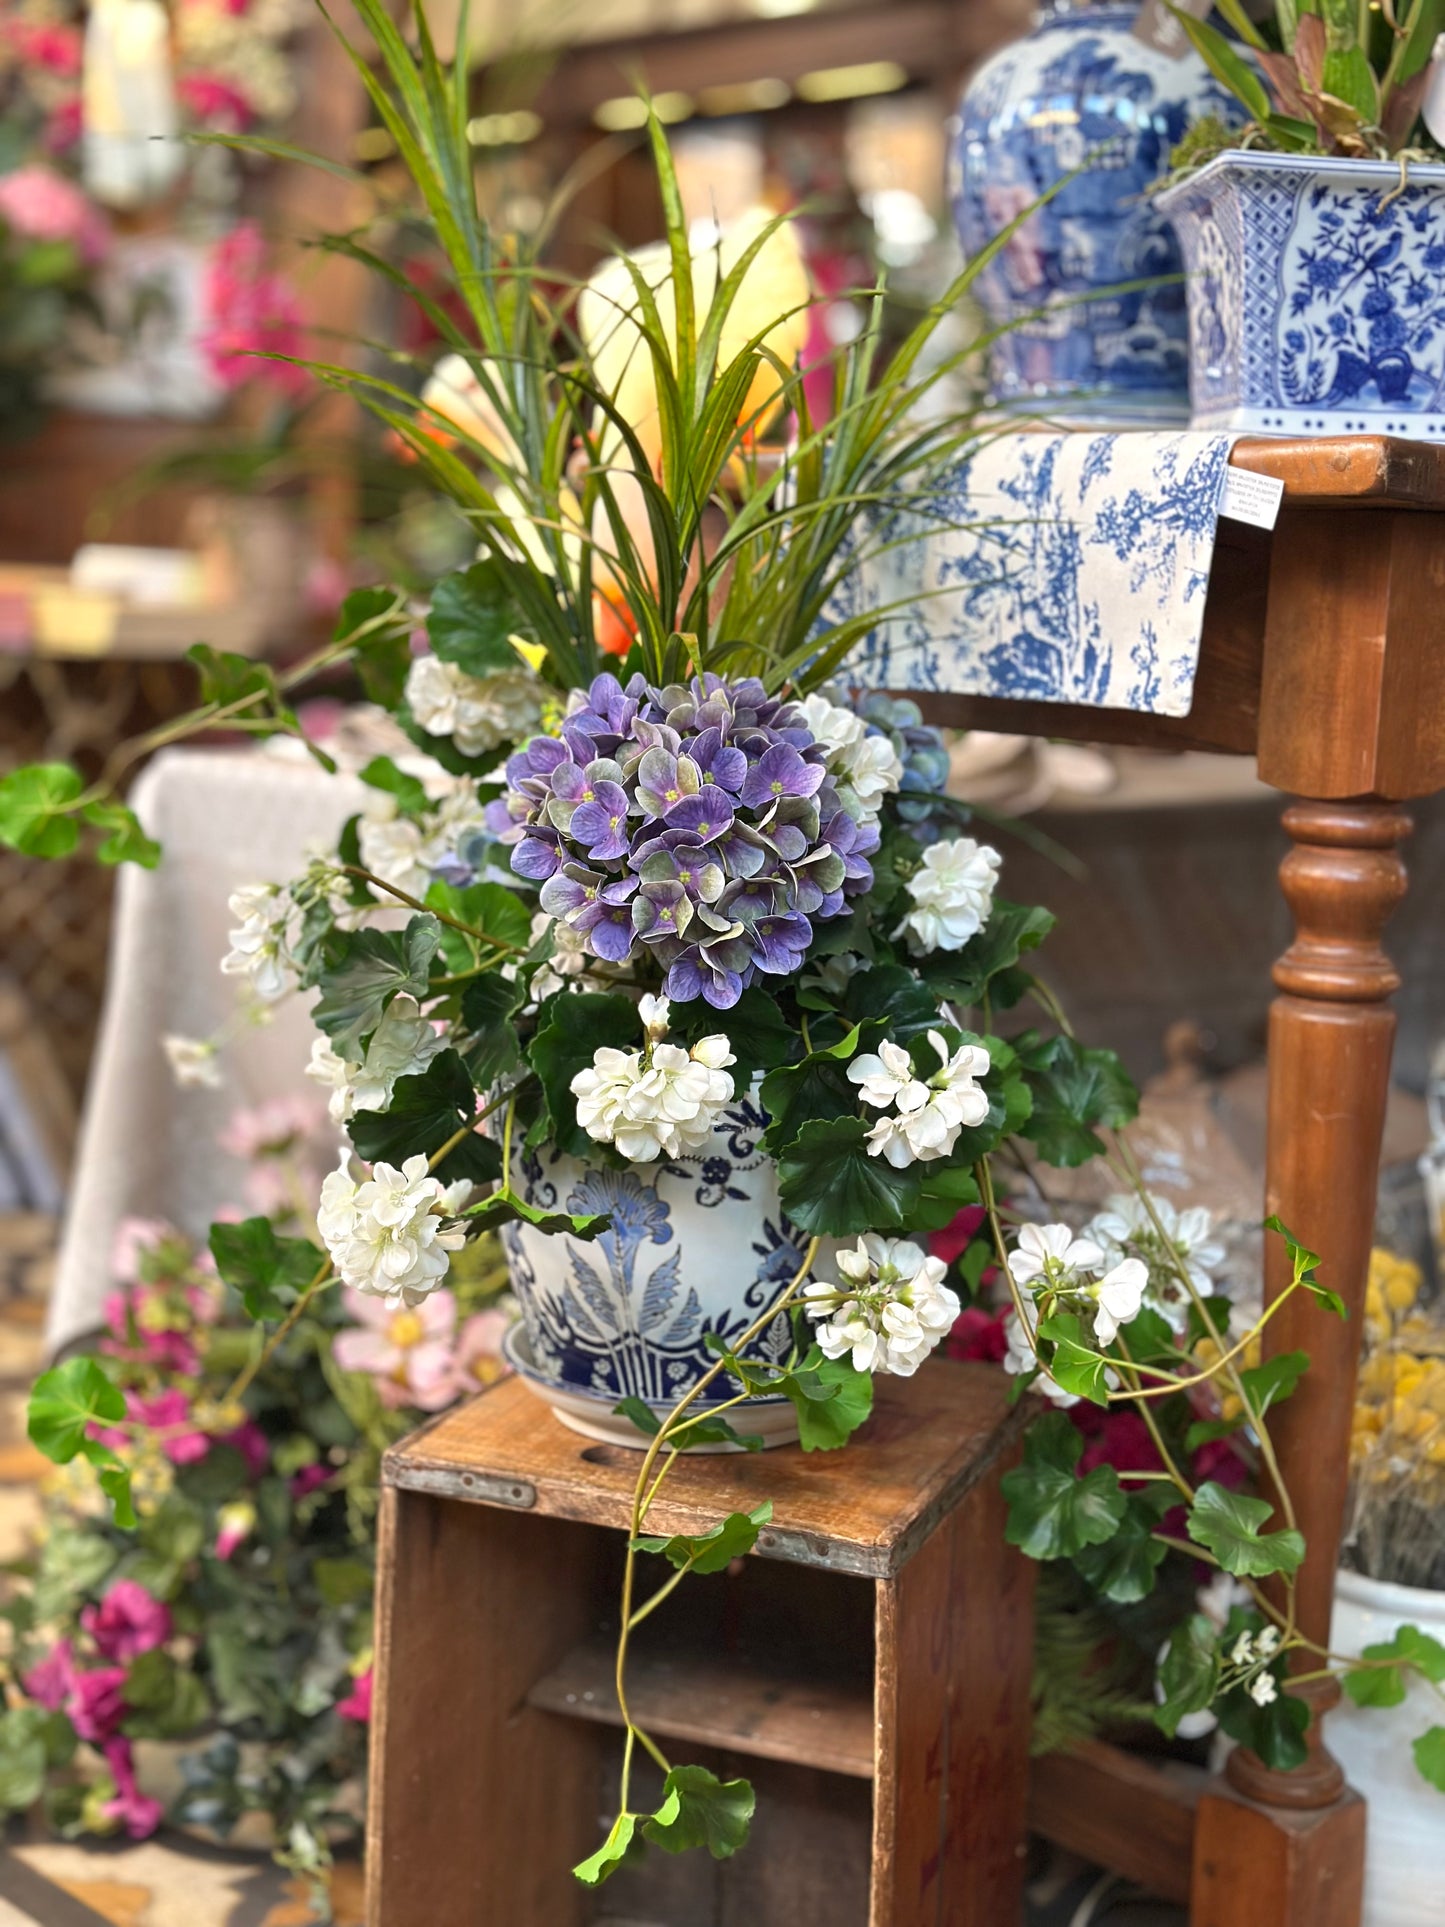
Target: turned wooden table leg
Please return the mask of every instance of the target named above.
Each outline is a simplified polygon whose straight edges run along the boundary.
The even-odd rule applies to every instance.
[[[1400,979],[1381,946],[1382,931],[1407,882],[1396,846],[1411,828],[1408,816],[1389,804],[1300,802],[1285,810],[1284,823],[1294,843],[1281,868],[1281,883],[1296,924],[1296,938],[1274,969],[1280,995],[1270,1011],[1266,1207],[1322,1258],[1318,1277],[1344,1299],[1350,1316],[1337,1320],[1304,1294],[1296,1295],[1266,1330],[1265,1352],[1307,1351],[1312,1365],[1293,1397],[1271,1414],[1270,1430],[1308,1552],[1297,1585],[1298,1624],[1305,1637],[1326,1646],[1347,1491],[1349,1442],[1395,1020],[1387,1001]],[[1309,1759],[1293,1773],[1271,1770],[1245,1748],[1230,1756],[1226,1787],[1204,1798],[1196,1838],[1193,1927],[1233,1927],[1248,1920],[1264,1927],[1358,1927],[1363,1866],[1364,1810],[1324,1743],[1321,1718],[1339,1694],[1331,1681],[1300,1688],[1313,1707]],[[1266,1240],[1265,1299],[1271,1302],[1290,1280],[1290,1265],[1281,1239]]]

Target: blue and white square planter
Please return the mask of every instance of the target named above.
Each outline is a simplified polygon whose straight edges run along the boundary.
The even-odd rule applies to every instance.
[[[1187,274],[1192,425],[1197,428],[1298,435],[1376,432],[1423,440],[1445,440],[1445,165],[1410,165],[1403,190],[1396,163],[1239,150],[1227,152],[1157,198],[1179,237]]]
[[[522,1317],[507,1341],[508,1360],[572,1430],[635,1448],[646,1441],[630,1420],[613,1412],[622,1398],[639,1397],[662,1418],[717,1360],[705,1341],[710,1333],[732,1343],[757,1319],[797,1271],[806,1245],[780,1213],[776,1164],[759,1146],[767,1119],[751,1094],[723,1111],[708,1146],[696,1157],[614,1168],[586,1164],[549,1146],[524,1156],[511,1177],[521,1196],[541,1209],[610,1214],[612,1226],[591,1242],[513,1222],[500,1231]],[[796,1415],[786,1398],[750,1401],[738,1429],[777,1445],[797,1437]],[[790,1319],[783,1313],[748,1348],[752,1359],[782,1361],[793,1346]],[[737,1393],[725,1374],[691,1410],[702,1413]]]

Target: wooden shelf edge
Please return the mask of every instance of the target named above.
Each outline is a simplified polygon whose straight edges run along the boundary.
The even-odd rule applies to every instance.
[[[1186,1905],[1190,1902],[1196,1807],[1212,1777],[1203,1769],[1172,1761],[1157,1762],[1101,1741],[1089,1741],[1068,1752],[1035,1758],[1030,1775],[1029,1826],[1034,1832],[1128,1878],[1158,1897]]]
[[[628,1700],[636,1722],[658,1736],[866,1779],[874,1775],[874,1717],[868,1689],[831,1681],[810,1683],[733,1660],[667,1652],[635,1654],[629,1658]],[[573,1648],[556,1667],[536,1681],[525,1697],[529,1706],[554,1714],[611,1726],[622,1726],[614,1685],[615,1650],[610,1640],[596,1639]]]

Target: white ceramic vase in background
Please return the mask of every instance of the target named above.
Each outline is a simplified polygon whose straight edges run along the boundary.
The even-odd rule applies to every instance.
[[[1326,1722],[1327,1743],[1352,1785],[1368,1802],[1363,1927],[1440,1927],[1445,1920],[1445,1797],[1424,1780],[1416,1768],[1410,1744],[1421,1733],[1442,1721],[1441,1702],[1423,1681],[1411,1681],[1403,1704],[1388,1709],[1356,1707],[1346,1696]],[[1445,1593],[1372,1580],[1344,1570],[1337,1579],[1330,1644],[1340,1654],[1359,1655],[1365,1647],[1390,1640],[1400,1625],[1411,1624],[1445,1642]]]

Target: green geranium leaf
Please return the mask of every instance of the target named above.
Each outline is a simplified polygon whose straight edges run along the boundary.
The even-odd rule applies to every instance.
[[[37,1704],[29,1703],[10,1708],[0,1716],[0,1757],[35,1741],[41,1744],[47,1769],[61,1768],[68,1764],[76,1751],[77,1737],[70,1720],[63,1712],[48,1710]]]
[[[426,891],[425,902],[497,942],[475,946],[483,960],[493,959],[500,945],[524,954],[531,945],[531,914],[518,896],[503,884],[482,881],[461,889],[435,880]],[[442,926],[443,947],[453,941],[467,950],[467,956],[457,960],[457,967],[466,967],[474,946],[465,935]]]
[[[775,1389],[790,1399],[797,1413],[800,1447],[806,1452],[841,1448],[871,1414],[874,1392],[872,1375],[856,1370],[849,1358],[829,1360],[815,1346],[797,1370],[780,1379]]]
[[[47,1763],[45,1746],[37,1736],[11,1740],[9,1734],[0,1728],[0,1810],[22,1812],[36,1803],[45,1790]]]
[[[131,1738],[173,1739],[195,1731],[208,1717],[210,1710],[205,1688],[195,1673],[183,1669],[159,1646],[135,1658],[128,1667],[122,1695],[129,1712],[122,1729]]]
[[[762,1105],[771,1120],[762,1140],[764,1149],[774,1157],[795,1139],[804,1124],[815,1119],[829,1120],[857,1116],[860,1106],[858,1086],[847,1077],[847,1065],[854,1056],[875,1046],[885,1033],[882,1023],[869,1023],[865,1043],[862,1028],[854,1023],[836,1044],[809,1053],[798,1062],[775,1069],[763,1080],[760,1091]]]
[[[893,1041],[906,1045],[930,1028],[939,1028],[942,1021],[938,998],[919,979],[913,970],[898,964],[887,964],[856,973],[847,982],[840,1007],[847,1022],[863,1024],[873,1018],[886,1022],[886,1035]]]
[[[112,1424],[125,1420],[127,1411],[125,1396],[93,1357],[76,1356],[42,1374],[32,1389],[29,1400],[27,1426],[30,1439],[45,1456],[56,1463],[68,1463],[89,1444],[88,1427],[97,1422]]]
[[[1071,1558],[1088,1546],[1101,1545],[1115,1537],[1125,1517],[1126,1499],[1113,1466],[1101,1464],[1081,1479],[1075,1470],[1083,1449],[1082,1436],[1062,1412],[1045,1413],[1025,1434],[1023,1462],[1004,1475],[1000,1485],[1010,1508],[1005,1539],[1035,1559]]]
[[[526,634],[529,628],[501,573],[493,562],[484,560],[442,578],[434,588],[426,629],[437,656],[479,679],[501,672],[520,673],[524,665],[509,639],[514,634]]]
[[[803,1125],[795,1141],[778,1157],[778,1175],[782,1207],[795,1226],[804,1233],[846,1238],[868,1230],[889,1231],[907,1229],[920,1189],[919,1166],[897,1171],[880,1157],[870,1157],[866,1143],[868,1126],[861,1118],[855,1116],[813,1120]]]
[[[1321,1261],[1320,1255],[1300,1243],[1275,1214],[1265,1219],[1265,1229],[1276,1233],[1284,1239],[1292,1270],[1292,1284],[1308,1290],[1317,1304],[1343,1318],[1348,1315],[1345,1303],[1338,1293],[1320,1284],[1314,1275]]]
[[[358,1155],[369,1161],[383,1160],[399,1168],[412,1156],[435,1154],[476,1112],[476,1091],[462,1059],[454,1049],[441,1051],[422,1072],[397,1078],[389,1107],[385,1112],[363,1111],[355,1114],[347,1127]],[[500,1149],[496,1143],[471,1131],[448,1154],[434,1174],[444,1183],[465,1179],[483,1183],[501,1175]]]
[[[1400,1626],[1390,1640],[1365,1647],[1362,1654],[1363,1659],[1400,1663],[1351,1670],[1343,1675],[1344,1689],[1356,1704],[1364,1706],[1389,1706],[1401,1703],[1406,1696],[1406,1668],[1414,1668],[1435,1684],[1445,1681],[1445,1645],[1413,1625]]]
[[[910,1217],[910,1231],[916,1234],[941,1230],[951,1224],[960,1211],[980,1201],[977,1185],[970,1165],[958,1165],[939,1160],[921,1166],[918,1198]],[[989,1262],[986,1254],[977,1261],[981,1268]]]
[[[370,1602],[374,1590],[375,1577],[373,1567],[368,1561],[357,1558],[325,1558],[317,1557],[313,1572],[318,1592],[327,1606],[338,1610],[350,1605]]]
[[[1153,1506],[1131,1493],[1120,1528],[1110,1540],[1084,1547],[1072,1560],[1077,1570],[1093,1589],[1119,1604],[1133,1604],[1154,1592],[1158,1569],[1169,1549],[1153,1532],[1157,1521]]]
[[[400,814],[412,816],[423,814],[430,807],[426,791],[419,779],[402,771],[389,757],[378,756],[371,759],[358,774],[361,781],[371,787],[395,797]]]
[[[781,1013],[775,996],[756,984],[744,990],[737,1004],[721,1017],[701,999],[685,1005],[672,1004],[672,1023],[678,1039],[690,1049],[701,1038],[724,1029],[737,1063],[728,1068],[738,1094],[746,1095],[758,1071],[770,1071],[788,1062],[800,1046],[798,1034]]]
[[[309,1241],[278,1236],[269,1217],[259,1216],[237,1223],[213,1223],[208,1244],[222,1280],[240,1293],[248,1316],[259,1322],[283,1317],[299,1293],[311,1284],[325,1255]]]
[[[354,590],[343,602],[334,627],[333,640],[351,640],[356,668],[368,700],[392,711],[401,701],[411,662],[411,634],[413,625],[408,612],[395,591],[375,586]]]
[[[1240,1373],[1240,1378],[1250,1401],[1250,1412],[1240,1411],[1231,1418],[1196,1422],[1189,1427],[1185,1440],[1186,1450],[1192,1453],[1203,1444],[1229,1435],[1269,1410],[1272,1405],[1291,1395],[1309,1365],[1308,1353],[1298,1351],[1278,1355]]]
[[[1280,1572],[1293,1575],[1303,1559],[1305,1548],[1302,1534],[1290,1528],[1261,1536],[1260,1528],[1274,1513],[1268,1501],[1232,1492],[1212,1481],[1200,1487],[1188,1515],[1189,1537],[1213,1553],[1225,1570],[1239,1577],[1261,1577]]]
[[[420,1000],[427,996],[430,968],[440,943],[441,926],[433,915],[419,914],[411,918],[403,931],[386,931],[370,928],[339,934],[337,961],[326,963],[319,973],[322,994],[312,1012],[315,1023],[331,1038],[333,1048],[343,1057],[361,1060],[363,1040],[375,1030],[394,996],[404,992]]]
[[[1165,1734],[1173,1738],[1183,1717],[1207,1709],[1215,1699],[1220,1675],[1219,1642],[1213,1623],[1202,1614],[1195,1614],[1172,1631],[1159,1669],[1158,1682],[1164,1697],[1155,1712],[1155,1720]]]
[[[493,972],[473,979],[462,992],[461,1014],[464,1033],[457,1045],[477,1089],[490,1092],[524,1067],[515,1016],[527,998],[526,986]]]
[[[1413,1742],[1412,1753],[1418,1772],[1438,1791],[1445,1793],[1445,1726],[1437,1726],[1428,1729]]]
[[[1155,1309],[1146,1306],[1123,1328],[1130,1358],[1139,1364],[1177,1362],[1180,1356],[1178,1339],[1168,1321]]]
[[[98,861],[107,867],[131,860],[147,870],[155,868],[161,856],[160,845],[146,835],[133,811],[121,802],[110,800],[88,804],[83,813],[85,822],[105,833],[95,852]]]
[[[572,1870],[576,1878],[588,1887],[596,1887],[612,1874],[624,1861],[637,1860],[642,1845],[641,1838],[634,1838],[640,1817],[631,1813],[625,1813],[618,1816],[602,1846],[591,1856],[574,1866]]]
[[[1085,1336],[1079,1316],[1072,1312],[1062,1312],[1041,1321],[1038,1328],[1039,1338],[1053,1345],[1054,1349],[1047,1361],[1049,1372],[1062,1389],[1103,1407],[1108,1403],[1107,1363]]]
[[[1017,905],[996,897],[986,925],[957,952],[933,952],[919,963],[919,975],[938,997],[960,1006],[978,1007],[988,993],[991,1001],[1006,1007],[1017,999],[1008,994],[998,999],[990,988],[1001,974],[1012,970],[1023,954],[1038,947],[1054,927],[1056,918],[1044,908]]]
[[[655,1814],[643,1823],[645,1839],[674,1854],[705,1846],[714,1859],[728,1859],[746,1844],[755,1802],[753,1787],[743,1779],[724,1782],[699,1765],[674,1768],[666,1778],[663,1800]]]
[[[533,1206],[518,1196],[505,1183],[483,1200],[463,1213],[468,1223],[481,1230],[491,1230],[505,1223],[518,1221],[526,1223],[549,1235],[565,1232],[583,1241],[591,1241],[612,1226],[610,1214],[572,1214],[565,1212],[549,1212]]]
[[[50,859],[69,855],[77,847],[79,831],[78,817],[67,810],[82,793],[83,785],[81,775],[65,763],[25,765],[0,780],[0,841],[24,854]]]
[[[1304,1739],[1311,1719],[1307,1702],[1281,1689],[1270,1703],[1259,1707],[1242,1686],[1232,1689],[1217,1704],[1221,1727],[1230,1737],[1253,1750],[1266,1765],[1277,1770],[1292,1770],[1302,1765],[1309,1753]]]
[[[552,1141],[565,1153],[595,1161],[600,1147],[576,1122],[576,1108],[570,1085],[577,1072],[592,1066],[596,1050],[603,1047],[631,1050],[641,1048],[644,1039],[636,1006],[624,998],[603,993],[556,993],[542,1005],[537,1029],[529,1054],[531,1066],[540,1078],[546,1103]]]
[[[1047,1164],[1072,1168],[1105,1151],[1094,1127],[1120,1128],[1138,1113],[1138,1092],[1114,1052],[1083,1047],[1076,1039],[1061,1035],[1020,1045],[1020,1057],[1033,1100],[1031,1115],[1021,1128]]]
[[[749,1514],[734,1512],[706,1533],[694,1536],[676,1535],[669,1537],[640,1536],[633,1541],[635,1549],[661,1555],[679,1569],[688,1568],[701,1575],[722,1570],[735,1558],[750,1552],[755,1544],[760,1527],[772,1519],[771,1501],[765,1501]]]
[[[1202,1298],[1198,1304],[1191,1300],[1188,1309],[1188,1322],[1185,1349],[1192,1352],[1203,1338],[1211,1338],[1219,1341],[1227,1338],[1233,1309],[1230,1301],[1221,1294]],[[1207,1322],[1200,1308],[1201,1304],[1208,1313]]]

